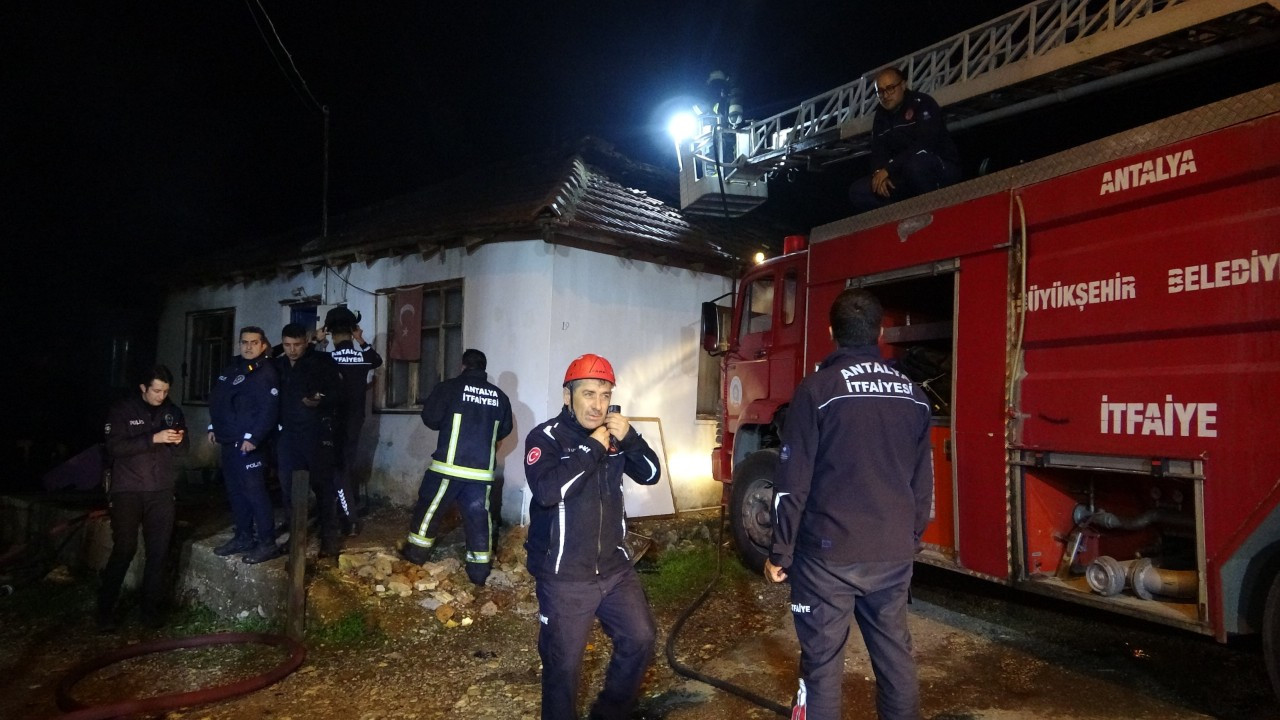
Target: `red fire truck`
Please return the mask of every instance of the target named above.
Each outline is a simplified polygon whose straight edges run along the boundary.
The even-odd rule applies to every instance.
[[[723,483],[736,543],[747,563],[759,567],[770,546],[772,483],[778,464],[778,437],[794,387],[832,350],[826,313],[837,293],[854,286],[872,290],[886,307],[882,350],[932,398],[935,501],[919,562],[1218,638],[1261,632],[1272,683],[1280,690],[1280,447],[1273,404],[1280,393],[1280,85],[1274,85],[1078,148],[813,230],[809,238],[788,238],[783,255],[757,265],[742,278],[731,309],[705,305],[703,348],[723,355],[723,443],[714,451],[713,474]]]

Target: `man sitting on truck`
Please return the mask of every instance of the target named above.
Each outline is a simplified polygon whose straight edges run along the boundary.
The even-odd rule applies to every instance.
[[[886,68],[877,75],[875,82],[879,105],[874,115],[871,140],[872,173],[855,181],[850,188],[849,195],[857,213],[864,212],[958,182],[961,178],[958,152],[948,133],[938,104],[929,95],[907,89],[905,76],[895,68]]]

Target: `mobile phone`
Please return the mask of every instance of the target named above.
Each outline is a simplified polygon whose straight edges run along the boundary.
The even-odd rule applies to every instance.
[[[620,405],[610,405],[607,409],[607,414],[621,414],[621,409]],[[610,451],[617,451],[617,440],[614,436],[610,435]]]

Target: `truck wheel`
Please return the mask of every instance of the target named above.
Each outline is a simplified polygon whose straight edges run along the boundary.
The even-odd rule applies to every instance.
[[[1277,698],[1280,698],[1280,574],[1278,572],[1271,585],[1266,601],[1262,626],[1262,640],[1264,656],[1273,691]]]
[[[767,450],[753,453],[735,471],[730,500],[730,523],[740,559],[748,568],[761,573],[772,546],[772,510],[774,479],[779,465],[778,452]]]

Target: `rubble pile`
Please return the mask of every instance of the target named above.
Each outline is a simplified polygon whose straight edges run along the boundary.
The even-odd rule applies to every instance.
[[[501,538],[492,570],[485,586],[477,587],[467,578],[462,557],[464,549],[460,544],[443,543],[436,548],[435,559],[420,566],[409,562],[385,549],[343,553],[338,559],[338,570],[345,582],[355,585],[368,595],[383,599],[410,599],[434,615],[441,624],[449,628],[472,625],[479,618],[495,616],[501,611],[525,615],[535,614],[538,608],[532,578],[524,567],[525,556],[523,547],[525,528],[512,528]]]

